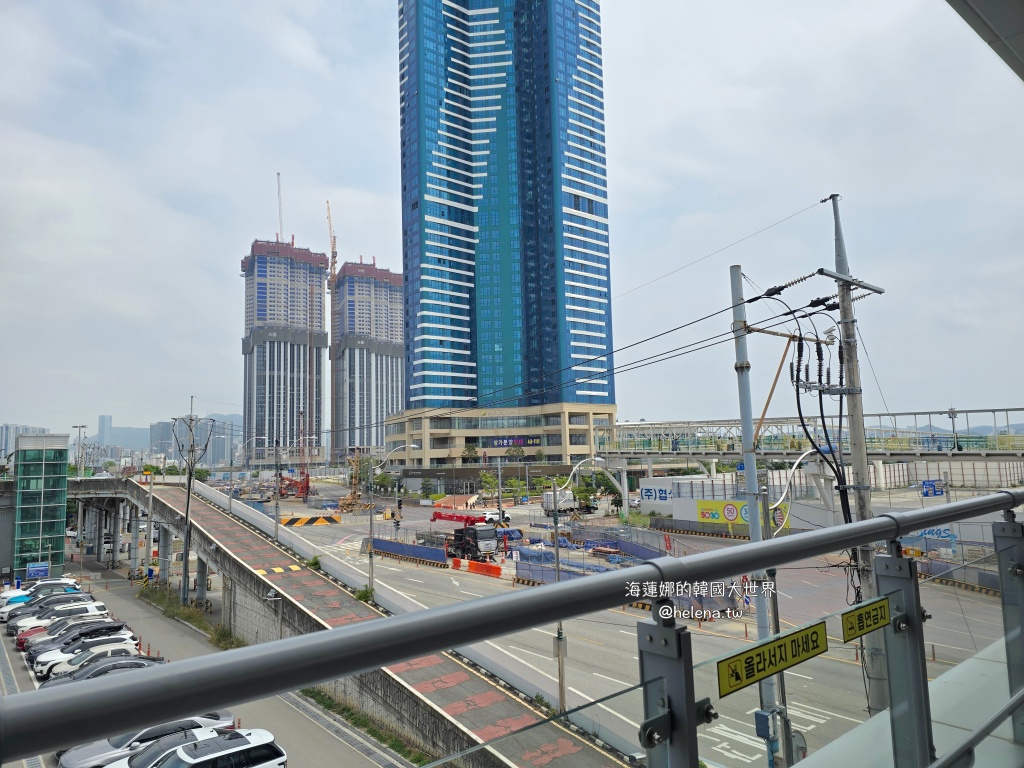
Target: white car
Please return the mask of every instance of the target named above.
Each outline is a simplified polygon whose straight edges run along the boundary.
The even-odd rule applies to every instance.
[[[111,646],[130,645],[138,651],[140,640],[127,628],[110,635],[82,638],[66,646],[46,652],[37,657],[33,665],[33,671],[37,678],[44,679],[50,676],[52,670],[64,662],[70,661],[80,654],[89,652],[95,649]]]
[[[499,514],[498,510],[483,510],[483,515],[485,522],[498,522],[502,521],[506,522],[510,522],[511,518],[507,513],[503,511]]]
[[[104,604],[97,602],[79,603],[59,605],[37,615],[30,616],[17,619],[13,622],[15,632],[8,630],[8,634],[16,634],[38,627],[47,627],[55,621],[68,616],[78,615],[107,616],[108,612]]]
[[[79,583],[74,578],[55,577],[38,581],[30,585],[25,585],[20,589],[14,588],[5,590],[0,593],[0,606],[7,605],[11,598],[28,595],[35,595],[41,586],[48,585],[62,585],[80,588]]]
[[[629,507],[635,509],[639,509],[641,504],[641,500],[638,496],[637,498],[633,498],[629,500]]]
[[[229,731],[210,728],[198,728],[192,730],[180,731],[151,742],[142,751],[108,764],[106,768],[150,768],[155,763],[169,753],[179,747],[217,737]]]
[[[134,642],[129,638],[124,638],[124,642],[98,646],[57,664],[49,670],[49,676],[54,679],[70,674],[91,663],[103,658],[127,656],[138,656],[140,653]]]
[[[178,747],[153,764],[153,768],[190,768],[194,766],[243,766],[247,768],[287,768],[287,756],[283,749],[275,743],[273,734],[263,729],[253,729],[246,731],[231,730],[214,738],[196,742]]]

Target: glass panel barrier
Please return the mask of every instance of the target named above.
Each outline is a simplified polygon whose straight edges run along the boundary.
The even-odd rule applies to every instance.
[[[644,685],[637,685],[559,714],[551,710],[551,704],[539,696],[534,702],[537,713],[514,722],[483,726],[475,730],[475,734],[484,741],[478,745],[427,764],[424,768],[474,764],[473,755],[485,750],[498,756],[506,765],[535,766],[560,764],[558,758],[569,758],[572,765],[599,767],[612,764],[607,746],[619,761],[632,762],[645,756],[647,752],[640,746],[638,734],[643,717]],[[656,694],[664,688],[661,678],[648,683]]]

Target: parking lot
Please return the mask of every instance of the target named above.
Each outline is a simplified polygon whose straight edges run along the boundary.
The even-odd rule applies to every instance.
[[[229,708],[243,729],[262,728],[272,732],[278,745],[286,752],[290,764],[295,766],[337,764],[371,767],[409,765],[405,761],[313,705],[305,698],[293,693],[241,704]],[[116,572],[89,570],[87,565],[83,572],[83,589],[91,590],[109,609],[111,615],[128,623],[141,640],[142,650],[163,656],[172,664],[177,660],[218,652],[201,633],[188,626],[165,617],[158,609],[143,601],[134,599],[138,589]],[[4,650],[0,656],[0,681],[5,695],[34,690],[39,683],[24,661],[24,654],[14,648],[14,638],[2,633]],[[39,758],[2,764],[3,768],[36,768],[43,766],[54,768],[59,765],[52,752]],[[153,724],[162,722],[158,712],[154,712]],[[201,702],[197,702],[197,712],[205,710]]]

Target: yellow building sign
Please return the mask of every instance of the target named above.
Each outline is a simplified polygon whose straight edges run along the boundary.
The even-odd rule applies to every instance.
[[[717,662],[720,698],[728,695],[826,652],[828,648],[825,622],[820,622],[756,645],[740,653]]]
[[[697,522],[721,525],[749,524],[748,504],[744,501],[736,500],[718,500],[697,500]],[[788,516],[789,508],[789,503],[782,503],[779,507],[772,511],[772,528],[782,527],[789,528],[790,524]]]
[[[891,617],[889,601],[888,597],[882,597],[857,606],[841,615],[843,635],[843,641],[848,642],[888,625]]]

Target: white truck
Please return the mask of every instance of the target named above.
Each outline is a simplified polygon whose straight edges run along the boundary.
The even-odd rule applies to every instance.
[[[563,490],[558,492],[558,508],[560,512],[575,509],[576,505],[576,500],[574,494],[568,490]],[[546,516],[552,516],[554,509],[552,502],[554,491],[548,491],[543,493],[542,502],[542,507]]]

